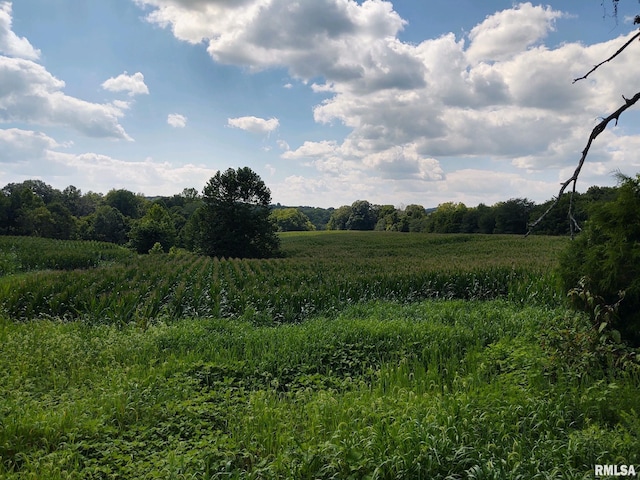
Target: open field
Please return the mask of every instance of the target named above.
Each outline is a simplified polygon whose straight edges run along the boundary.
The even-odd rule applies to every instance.
[[[552,270],[565,238],[312,233],[282,236],[287,258],[264,261],[211,260],[190,255],[122,256],[88,269],[65,271],[23,269],[0,280],[4,315],[0,320],[0,477],[45,479],[170,478],[414,479],[510,479],[593,478],[594,464],[640,465],[640,374],[633,369],[614,372],[587,347],[589,334],[585,317],[567,310],[553,286]],[[108,297],[140,296],[130,316]],[[105,306],[90,311],[86,289]],[[53,310],[65,291],[67,309]],[[315,302],[310,310],[301,309],[307,296]],[[14,265],[20,265],[20,248],[14,248]],[[272,310],[260,310],[265,306],[270,294]]]
[[[568,240],[560,237],[530,237],[466,235],[414,235],[380,232],[310,232],[281,235],[285,258],[266,260],[221,260],[187,254],[148,256],[125,256],[126,251],[114,262],[89,270],[43,270],[20,276],[0,277],[0,307],[11,319],[27,319],[45,315],[69,319],[126,324],[135,321],[173,320],[185,317],[242,318],[263,324],[296,322],[315,314],[339,310],[350,304],[373,300],[413,301],[428,298],[456,298],[475,299],[508,298],[522,302],[553,302],[557,294],[551,272],[557,261],[557,255]],[[38,254],[43,257],[39,264],[47,265],[46,258],[57,249],[50,246],[41,249],[27,245],[24,253],[17,251],[16,270],[24,270],[20,260],[23,255],[37,265]],[[89,252],[102,244],[78,241],[78,250],[91,259]]]

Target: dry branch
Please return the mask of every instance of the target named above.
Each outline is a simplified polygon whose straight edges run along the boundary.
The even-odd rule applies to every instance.
[[[616,57],[630,45],[632,41],[640,37],[640,30],[632,37],[610,57],[596,65],[588,72],[584,76],[573,79],[573,83],[576,83],[577,81],[585,79],[592,73],[605,63],[609,62]]]
[[[577,167],[572,176],[562,184],[558,194],[555,198],[555,200],[537,220],[529,225],[528,236],[532,231],[543,219],[559,202],[561,197],[569,185],[573,183],[572,194],[569,211],[569,217],[571,224],[571,234],[573,238],[574,227],[579,228],[572,211],[573,197],[575,191],[578,178],[590,148],[593,142],[606,128],[611,121],[616,120],[616,126],[621,114],[640,100],[640,92],[637,92],[632,98],[628,99],[623,96],[625,103],[613,113],[601,121],[592,131],[590,135],[586,146],[583,151]]]
[[[586,146],[579,161],[578,166],[571,177],[561,184],[559,192],[554,201],[540,217],[536,221],[529,224],[529,229],[525,236],[530,235],[535,227],[542,221],[553,208],[557,206],[562,196],[569,185],[573,184],[571,193],[568,216],[570,224],[570,230],[571,238],[573,238],[575,229],[580,230],[579,226],[573,215],[573,199],[576,189],[577,181],[592,143],[606,128],[609,123],[614,120],[617,124],[621,114],[640,100],[640,91],[632,97],[628,99],[623,96],[625,103],[613,113],[601,121],[592,131],[590,135]],[[640,37],[640,30],[635,34],[611,56],[605,60],[596,65],[588,72],[584,76],[574,79],[573,83],[586,78],[601,66],[615,58],[622,52],[636,39]],[[636,16],[636,23],[640,23],[640,20]]]

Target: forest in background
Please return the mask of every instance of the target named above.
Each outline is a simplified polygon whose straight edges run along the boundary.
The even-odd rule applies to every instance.
[[[166,252],[173,246],[189,249],[193,244],[194,233],[188,222],[203,203],[202,195],[195,188],[187,188],[172,196],[149,197],[123,189],[112,189],[107,193],[83,192],[72,185],[61,191],[40,180],[27,180],[20,183],[9,183],[0,190],[0,235],[34,236],[59,239],[96,240],[131,246],[140,253],[146,253],[157,241]],[[469,207],[462,203],[446,202],[433,209],[413,204],[400,208],[390,205],[378,205],[362,200],[336,208],[322,208],[306,206],[293,207],[276,204],[271,206],[271,218],[277,231],[332,230],[365,230],[442,233],[525,234],[529,223],[539,217],[553,201],[537,204],[525,198],[516,198],[494,204]],[[569,234],[568,210],[570,196],[564,195],[559,204],[536,228],[533,234],[564,235]],[[614,199],[618,187],[594,187],[582,194],[577,193],[574,198],[575,216],[579,223],[586,221],[591,204]]]

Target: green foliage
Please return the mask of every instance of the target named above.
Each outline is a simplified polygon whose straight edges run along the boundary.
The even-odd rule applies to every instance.
[[[143,196],[124,189],[112,189],[105,196],[104,200],[107,205],[118,210],[123,216],[136,219],[141,217],[144,213],[145,206],[147,202]]]
[[[426,298],[454,298],[477,299],[508,298],[521,304],[560,302],[551,271],[556,266],[556,257],[569,240],[561,238],[455,235],[408,235],[390,232],[292,232],[282,235],[282,248],[286,258],[237,260],[211,258],[184,253],[167,256],[139,256],[94,271],[40,272],[23,278],[9,279],[0,284],[0,309],[14,319],[29,319],[44,316],[79,318],[98,323],[124,324],[135,321],[141,315],[150,320],[176,320],[186,316],[247,318],[259,324],[288,323],[302,320],[320,312],[336,312],[348,305],[376,299],[385,299],[408,302]]]
[[[97,208],[95,212],[86,218],[80,229],[80,237],[87,240],[95,240],[105,242],[109,242],[121,245],[125,244],[130,227],[126,217],[117,209],[108,205],[104,205]]]
[[[31,237],[0,236],[0,277],[13,273],[46,270],[64,270],[87,269],[116,262],[125,262],[130,260],[132,256],[131,252],[126,249],[110,243],[91,241],[76,241],[47,239]],[[33,297],[36,292],[32,291],[26,295]],[[10,284],[13,280],[5,279]]]
[[[334,210],[334,208],[323,208],[315,207],[301,206],[296,208],[307,216],[316,229],[314,230],[325,230],[330,217]]]
[[[173,220],[167,210],[158,203],[152,205],[144,216],[139,220],[134,222],[129,234],[129,242],[132,248],[139,253],[147,253],[157,244],[161,244],[166,251],[176,243],[176,231]]]
[[[333,211],[331,216],[327,225],[327,230],[374,230],[378,219],[378,213],[373,205],[367,201],[363,200],[359,200],[354,202],[351,206],[343,206]]]
[[[377,221],[375,209],[368,201],[358,200],[351,205],[351,213],[345,225],[347,230],[373,230]]]
[[[165,253],[165,251],[161,243],[159,242],[155,242],[153,246],[148,252],[151,255],[156,255],[160,254]]]
[[[580,278],[585,277],[590,279],[590,290],[596,297],[602,297],[605,304],[614,304],[618,301],[619,292],[624,291],[624,298],[619,307],[619,320],[614,321],[614,328],[620,331],[623,338],[635,346],[640,345],[640,175],[635,178],[622,177],[615,200],[601,204],[594,204],[591,210],[590,219],[586,224],[584,230],[570,246],[561,261],[560,271],[564,286],[568,290],[577,285]]]
[[[316,229],[307,216],[299,210],[295,208],[279,208],[271,211],[270,216],[270,220],[276,225],[279,232],[296,231],[311,231]]]
[[[462,203],[447,202],[439,205],[437,209],[429,215],[426,226],[426,231],[434,233],[460,233],[462,225],[463,219],[468,210],[468,208]]]
[[[346,478],[412,479],[417,478],[588,478],[597,463],[639,464],[640,458],[638,375],[622,375],[614,379],[566,364],[555,349],[539,341],[540,330],[571,328],[571,317],[549,307],[521,307],[505,302],[432,301],[407,305],[377,302],[352,306],[334,318],[316,318],[295,326],[261,327],[237,320],[201,319],[150,325],[145,331],[133,326],[122,328],[45,320],[21,325],[0,318],[0,477],[5,478],[278,478],[313,479]]]
[[[191,226],[196,230],[195,241],[197,249],[208,256],[234,258],[261,258],[277,256],[279,247],[279,240],[275,232],[275,228],[269,217],[270,192],[259,176],[248,167],[235,169],[229,169],[223,173],[219,171],[209,181],[203,191],[204,206],[198,211],[198,215]]]
[[[19,184],[11,183],[0,190],[0,235],[24,235],[66,239],[78,239],[106,241],[122,244],[126,243],[131,229],[155,203],[169,211],[176,233],[174,242],[178,247],[204,251],[210,235],[200,227],[205,220],[204,200],[195,188],[186,188],[179,194],[149,199],[124,189],[112,189],[106,196],[93,192],[83,193],[72,185],[60,191],[39,180],[28,180]],[[317,230],[365,230],[446,233],[521,233],[528,217],[543,213],[548,203],[534,207],[534,213],[530,215],[529,208],[519,208],[525,200],[517,199],[499,203],[491,207],[481,204],[477,207],[469,208],[461,204],[447,210],[452,204],[443,204],[440,209],[427,209],[419,205],[409,205],[403,209],[397,209],[392,205],[373,205],[365,200],[358,200],[351,205],[338,208],[296,207],[296,217],[278,220],[279,215],[293,215],[292,211],[275,213],[272,221],[280,221],[280,231],[312,230],[311,225]],[[568,199],[563,197],[558,208],[554,209],[537,228],[535,233],[560,235],[568,233],[567,210]],[[574,199],[576,218],[580,221],[585,220],[588,205],[613,197],[617,189],[608,187],[591,187],[584,195],[576,194]],[[271,208],[275,211],[289,210],[279,204]],[[168,244],[165,238],[161,243],[167,248]],[[142,231],[133,233],[144,238]],[[299,214],[307,216],[310,223]]]
[[[494,233],[503,234],[526,234],[528,227],[530,214],[534,203],[526,199],[511,199],[507,201],[498,203],[494,208],[495,212],[495,228]]]
[[[327,230],[347,230],[347,223],[352,213],[352,208],[349,206],[342,206],[334,210],[327,224]]]

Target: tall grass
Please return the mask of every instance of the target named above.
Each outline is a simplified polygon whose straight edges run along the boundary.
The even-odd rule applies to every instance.
[[[147,329],[42,321],[18,324],[4,320],[0,325],[0,457],[2,478],[435,478],[592,478],[594,463],[640,464],[638,377],[630,373],[611,379],[598,370],[574,372],[541,342],[539,332],[569,326],[574,320],[561,309],[519,306],[505,301],[431,301],[407,305],[385,301],[351,306],[335,318],[319,317],[300,324],[268,327],[230,319],[204,319],[149,325]]]

